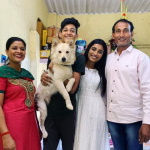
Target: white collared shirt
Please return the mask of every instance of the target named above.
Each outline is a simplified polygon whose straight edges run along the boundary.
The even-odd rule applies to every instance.
[[[107,120],[112,122],[121,123],[131,123],[139,121],[143,121],[143,123],[148,124],[150,124],[150,63],[149,58],[147,55],[131,46],[129,46],[126,50],[122,51],[121,55],[118,54],[117,49],[116,49],[114,53],[108,55],[105,73],[106,74],[107,84]]]

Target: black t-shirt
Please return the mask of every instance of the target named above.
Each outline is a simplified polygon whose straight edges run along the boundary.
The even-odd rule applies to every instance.
[[[71,101],[74,108],[73,111],[66,108],[66,104],[64,98],[62,96],[59,92],[55,94],[51,97],[50,103],[47,107],[48,113],[48,118],[55,119],[59,119],[67,116],[73,113],[76,109],[76,100],[75,95],[78,89],[78,87],[76,91],[74,94],[69,94],[70,96]],[[76,60],[74,64],[72,66],[73,72],[76,72],[81,73],[82,76],[85,72],[85,59],[83,55],[77,52],[76,53]],[[47,67],[48,66],[50,62],[50,57],[47,63]]]

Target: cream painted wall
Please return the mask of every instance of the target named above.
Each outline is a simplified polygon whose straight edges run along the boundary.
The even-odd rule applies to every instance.
[[[75,17],[79,21],[81,26],[80,27],[78,31],[79,36],[80,38],[84,38],[87,42],[88,43],[92,40],[96,38],[100,38],[104,39],[107,44],[112,32],[112,27],[115,22],[120,19],[120,13],[117,14],[95,14],[75,15],[63,15],[49,14],[48,22],[48,26],[53,25],[60,27],[61,22],[64,18]],[[132,21],[135,27],[134,34],[135,43],[138,47],[141,50],[150,56],[150,13],[128,13],[127,16],[129,21]]]
[[[50,26],[57,25],[57,16],[59,16],[55,13],[49,13],[48,20],[48,26]],[[57,26],[60,27],[60,25]]]
[[[30,41],[30,31],[32,31],[36,30],[37,22],[37,20],[39,17],[46,27],[48,24],[48,14],[49,16],[47,9],[45,5],[44,0],[0,0],[0,45],[0,54],[4,54],[5,56],[5,46],[7,39],[13,36],[17,36],[25,40],[26,44],[27,44],[26,53],[26,57],[22,64],[22,67],[27,69],[30,70],[32,61],[32,57],[30,57],[30,45],[29,47]]]
[[[39,63],[40,65],[39,61],[40,63],[40,56],[39,51],[40,47],[39,40],[39,35],[37,31],[30,31],[30,54],[31,58],[30,56],[31,62],[30,67],[32,74],[33,75],[35,79],[34,81],[34,85],[37,87],[38,84],[39,86],[40,78],[40,73],[39,75],[40,70]]]

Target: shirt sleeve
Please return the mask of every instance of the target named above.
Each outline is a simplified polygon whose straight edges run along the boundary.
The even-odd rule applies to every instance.
[[[77,53],[76,57],[76,61],[75,62],[72,66],[73,72],[77,72],[82,74],[80,75],[84,75],[85,73],[85,59],[84,55],[80,54]]]
[[[140,56],[140,58],[138,68],[139,81],[140,89],[141,94],[143,103],[143,124],[149,124],[150,126],[150,63],[149,58],[148,56],[144,54],[144,56]]]
[[[5,93],[6,87],[6,83],[7,81],[6,80],[8,79],[0,77],[0,93]]]

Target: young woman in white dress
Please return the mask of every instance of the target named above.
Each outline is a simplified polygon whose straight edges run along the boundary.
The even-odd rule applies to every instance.
[[[106,62],[107,52],[107,48],[106,44],[103,40],[99,39],[95,39],[88,45],[87,50],[86,50],[84,55],[86,59],[85,75],[81,76],[79,89],[77,95],[77,100],[78,104],[77,109],[77,118],[75,135],[74,150],[110,150],[108,133],[108,129],[106,119],[106,110],[103,98],[105,94],[106,90],[105,68]]]

